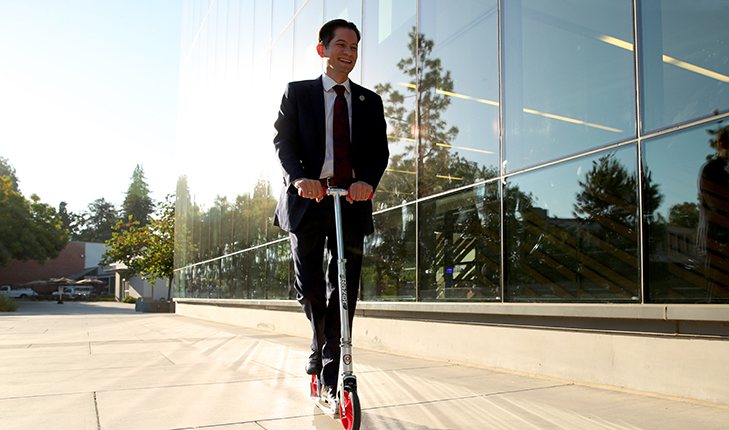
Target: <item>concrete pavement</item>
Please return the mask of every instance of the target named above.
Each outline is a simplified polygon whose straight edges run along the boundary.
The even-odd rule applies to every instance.
[[[106,429],[226,429],[254,430],[341,429],[341,424],[320,412],[308,399],[308,378],[302,371],[308,352],[308,339],[198,320],[177,315],[135,313],[133,305],[103,302],[21,302],[16,313],[0,313],[0,429]],[[624,430],[645,429],[729,429],[729,409],[595,388],[450,363],[395,355],[356,348],[354,354],[363,418],[361,429],[443,430],[448,429],[620,429]]]

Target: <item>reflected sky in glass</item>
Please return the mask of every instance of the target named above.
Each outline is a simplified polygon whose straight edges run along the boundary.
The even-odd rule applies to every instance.
[[[726,111],[729,107],[729,46],[726,42],[729,38],[729,3],[723,0],[698,0],[687,2],[682,0],[640,1],[640,53],[642,126],[645,133],[683,122],[711,115],[715,111]]]
[[[520,3],[504,2],[502,64],[505,133],[504,146],[506,171],[513,171],[608,144],[626,140],[636,135],[632,3],[627,0],[604,2],[593,0],[584,1],[552,0],[548,1],[526,0]]]

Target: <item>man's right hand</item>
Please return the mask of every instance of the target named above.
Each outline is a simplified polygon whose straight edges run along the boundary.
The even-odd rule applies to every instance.
[[[306,198],[313,199],[317,200],[317,202],[321,201],[324,197],[324,189],[321,184],[320,180],[301,178],[294,181],[294,187],[297,188],[299,196]]]

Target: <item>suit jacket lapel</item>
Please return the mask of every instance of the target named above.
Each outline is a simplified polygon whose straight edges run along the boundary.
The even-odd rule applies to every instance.
[[[362,102],[364,99],[363,92],[361,87],[350,80],[350,86],[352,94],[352,142],[351,142],[354,146],[357,142],[356,136],[357,132],[361,129],[361,122],[363,119],[361,115],[363,111],[359,110],[363,107]]]
[[[321,76],[314,80],[309,88],[312,107],[316,120],[316,126],[319,133],[319,138],[318,140],[323,150],[325,147],[325,135],[326,131],[325,120],[325,111],[322,78]]]

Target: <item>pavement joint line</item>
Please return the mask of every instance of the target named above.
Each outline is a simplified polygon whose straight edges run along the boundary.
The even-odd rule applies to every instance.
[[[152,339],[100,341],[61,342],[49,343],[10,344],[0,345],[0,349],[13,349],[36,348],[46,348],[90,345],[95,346],[114,344],[142,344],[165,343],[194,343],[209,340],[212,338],[193,338],[189,339],[183,338],[162,338],[158,339]],[[246,336],[235,336],[228,338],[222,337],[214,339],[230,339],[238,337],[247,338],[251,338]]]
[[[271,381],[277,381],[289,379],[305,378],[300,376],[293,378],[285,377],[279,377],[239,380],[200,383],[180,384],[139,387],[132,387],[115,389],[99,390],[93,391],[94,394],[107,393],[115,393],[129,391],[141,391],[176,388],[210,386],[216,385],[239,384],[244,384],[256,382]],[[0,397],[0,401],[40,398],[46,398],[58,396],[71,396],[75,395],[88,394],[90,391],[79,391],[75,392],[54,393],[31,395],[4,397]]]
[[[362,411],[369,411],[386,409],[419,405],[431,404],[465,400],[470,399],[491,397],[535,391],[552,389],[572,386],[575,384],[560,384],[551,386],[527,388],[518,390],[512,390],[481,394],[476,394],[467,396],[438,399],[397,404],[362,408]]]
[[[356,374],[368,374],[372,373],[395,372],[418,370],[438,369],[450,367],[455,367],[460,366],[457,364],[446,364],[448,365],[440,366],[436,365],[428,366],[407,367],[392,369],[365,370],[357,369]]]
[[[101,423],[99,409],[97,393],[95,390],[93,394],[94,402],[96,419],[97,425],[97,429],[101,430]]]

